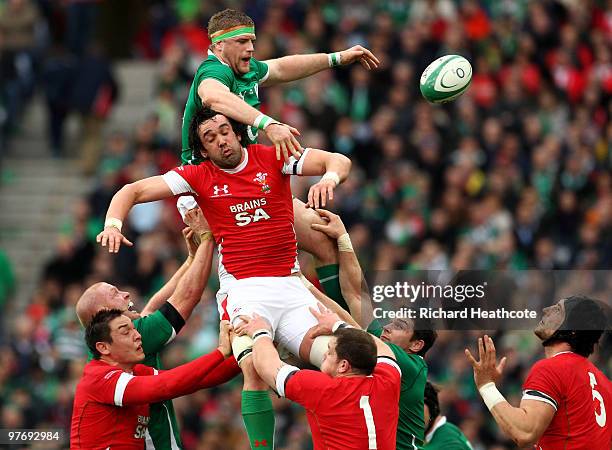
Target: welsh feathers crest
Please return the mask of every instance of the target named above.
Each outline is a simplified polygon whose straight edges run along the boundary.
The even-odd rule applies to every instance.
[[[267,173],[258,172],[256,176],[253,180],[253,181],[257,182],[261,185],[262,189],[262,192],[267,193],[271,190],[267,182]]]

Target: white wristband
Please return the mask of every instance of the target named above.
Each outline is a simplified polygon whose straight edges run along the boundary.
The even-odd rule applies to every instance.
[[[328,56],[328,64],[330,68],[333,67],[340,66],[341,64],[341,57],[340,52],[333,52],[335,53],[330,53],[326,56]]]
[[[337,187],[340,183],[340,178],[338,174],[336,172],[332,171],[328,171],[322,176],[321,181],[329,179],[334,181]]]
[[[106,219],[104,224],[104,228],[108,227],[112,227],[117,228],[120,232],[122,229],[122,221],[116,218],[115,218],[110,217]]]
[[[259,339],[263,337],[267,337],[273,340],[272,334],[269,330],[265,329],[260,329],[253,333],[253,343],[254,343]]]
[[[493,407],[502,402],[506,402],[506,400],[502,394],[498,390],[494,382],[490,382],[485,384],[478,389],[481,396],[488,409],[491,411]]]
[[[350,237],[348,233],[346,233],[337,238],[337,242],[338,250],[341,252],[354,252],[354,251]]]

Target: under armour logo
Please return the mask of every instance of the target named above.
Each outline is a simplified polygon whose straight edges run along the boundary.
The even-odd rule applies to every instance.
[[[260,440],[255,440],[254,443],[254,447],[268,447],[266,438],[265,440],[258,441]]]
[[[213,186],[214,196],[227,195],[229,195],[229,186],[225,184],[221,187],[217,186],[218,185]]]

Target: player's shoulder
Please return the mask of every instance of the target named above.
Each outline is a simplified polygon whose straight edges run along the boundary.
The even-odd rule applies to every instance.
[[[273,160],[276,161],[276,154],[275,147],[261,144],[249,144],[246,148],[248,152],[250,159],[254,161],[268,163]]]
[[[386,356],[379,356],[377,359],[377,363],[374,370],[374,376],[394,377],[393,378],[402,376],[402,370],[396,359]]]
[[[534,364],[532,368],[532,372],[537,371],[545,371],[557,373],[562,373],[569,370],[571,372],[586,363],[588,364],[588,359],[572,352],[563,352],[548,358],[541,359]]]
[[[198,174],[206,172],[210,170],[213,164],[208,160],[204,160],[197,164],[187,164],[175,167],[173,170],[180,175]]]
[[[94,382],[97,380],[107,380],[116,375],[119,375],[124,372],[122,369],[99,360],[93,360],[88,362],[85,367],[83,373],[83,381],[89,381]]]

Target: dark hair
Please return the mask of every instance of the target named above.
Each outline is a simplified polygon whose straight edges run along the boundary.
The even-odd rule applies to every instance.
[[[189,128],[188,140],[189,146],[192,150],[192,156],[195,158],[200,158],[209,159],[202,156],[202,152],[204,147],[198,134],[198,129],[201,124],[219,114],[221,114],[206,106],[201,109],[197,110],[192,119]],[[247,127],[246,125],[226,116],[234,132],[240,139],[241,145],[246,146],[248,142]]]
[[[587,357],[593,353],[595,345],[599,340],[604,331],[608,328],[608,320],[607,311],[595,300],[585,296],[573,296],[566,299],[564,303],[565,313],[565,319],[559,328],[550,338],[543,342],[545,346],[557,342],[567,342],[571,347],[573,352],[585,357]]]
[[[435,418],[439,416],[440,410],[438,398],[438,394],[439,390],[431,383],[427,381],[425,386],[424,393],[424,404],[428,407],[430,416],[430,423],[432,423]],[[428,428],[429,424],[425,424],[425,428]]]
[[[216,32],[240,25],[250,26],[254,26],[254,21],[246,14],[240,11],[229,9],[225,9],[213,15],[208,22],[208,35],[209,37]]]
[[[333,334],[336,339],[336,353],[339,360],[343,359],[347,360],[355,371],[369,376],[373,371],[376,365],[377,357],[377,349],[376,344],[371,335],[364,331],[353,328],[340,328]]]
[[[421,350],[417,354],[424,357],[427,352],[434,344],[437,338],[437,334],[430,319],[418,317],[419,318],[413,319],[413,334],[412,341],[417,340],[422,340],[424,344]]]
[[[112,339],[110,333],[110,322],[116,318],[122,316],[122,311],[118,309],[103,309],[95,314],[85,329],[85,340],[88,347],[93,354],[93,359],[100,359],[101,355],[99,351],[96,348],[96,343],[101,342],[112,343]]]

